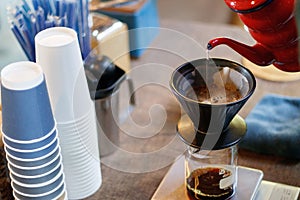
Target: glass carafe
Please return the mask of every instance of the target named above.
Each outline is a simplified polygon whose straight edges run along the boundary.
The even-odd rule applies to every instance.
[[[234,195],[235,193],[237,182],[237,145],[232,146],[227,148],[216,150],[204,150],[195,148],[188,146],[188,147],[185,153],[185,160],[186,190],[188,195],[191,200],[223,200],[228,199]]]

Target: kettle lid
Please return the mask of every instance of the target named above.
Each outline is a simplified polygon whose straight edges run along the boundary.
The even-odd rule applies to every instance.
[[[224,0],[228,7],[231,8],[234,12],[245,13],[253,12],[258,10],[264,7],[273,1],[274,0],[250,0],[252,1],[246,0]]]

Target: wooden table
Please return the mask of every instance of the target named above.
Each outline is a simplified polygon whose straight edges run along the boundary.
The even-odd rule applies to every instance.
[[[168,84],[172,70],[186,61],[206,57],[206,44],[209,39],[220,36],[228,36],[249,44],[253,43],[247,32],[238,27],[219,24],[203,24],[199,22],[173,21],[161,21],[161,29],[159,34],[144,54],[138,59],[132,60],[132,70],[129,74],[135,83],[137,105],[131,114],[131,120],[126,120],[122,126],[120,147],[124,154],[132,154],[127,157],[122,155],[116,155],[102,159],[102,186],[96,193],[87,199],[107,199],[146,200],[151,198],[176,156],[181,154],[184,150],[184,146],[176,136],[175,126],[181,114],[181,109],[169,89]],[[274,156],[259,154],[239,149],[239,165],[260,169],[264,172],[264,179],[267,180],[296,186],[300,186],[300,161]],[[291,96],[300,96],[300,81],[282,82],[273,82],[257,78],[257,87],[254,94],[239,113],[244,119],[262,96],[268,93],[276,93]],[[224,45],[216,48],[210,53],[210,57],[221,57],[241,62],[241,56]],[[125,90],[121,88],[120,98],[125,102],[126,97]]]

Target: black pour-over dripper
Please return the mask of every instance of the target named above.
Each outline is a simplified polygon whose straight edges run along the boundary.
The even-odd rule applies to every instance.
[[[180,137],[185,143],[196,148],[215,149],[221,149],[238,143],[246,131],[246,125],[243,119],[237,115],[238,112],[253,93],[256,86],[255,78],[250,71],[239,64],[229,60],[213,58],[209,60],[205,59],[200,59],[189,62],[182,65],[173,72],[170,83],[171,89],[175,95],[187,115],[182,117],[177,126],[177,130]],[[213,93],[212,88],[210,88],[211,83],[222,80],[223,82],[225,79],[232,81],[238,88],[241,98],[232,101],[220,103],[201,101],[199,100],[198,95],[202,90],[207,90],[209,94]],[[221,96],[226,96],[225,83],[221,82],[224,86],[224,90],[219,91]],[[220,73],[224,74],[226,70],[226,76],[219,76]]]

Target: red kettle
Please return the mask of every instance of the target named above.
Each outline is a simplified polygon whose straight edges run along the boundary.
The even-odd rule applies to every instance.
[[[300,67],[298,59],[298,34],[295,14],[296,0],[224,0],[228,7],[238,14],[239,17],[244,24],[248,29],[250,34],[257,43],[251,47],[247,45],[229,38],[216,38],[209,41],[207,47],[210,50],[216,46],[223,44],[227,45],[252,62],[261,66],[266,66],[272,64],[279,69],[288,72],[296,72],[300,71]]]

